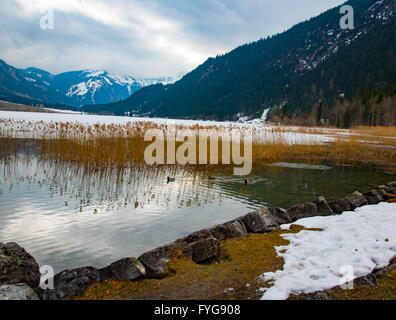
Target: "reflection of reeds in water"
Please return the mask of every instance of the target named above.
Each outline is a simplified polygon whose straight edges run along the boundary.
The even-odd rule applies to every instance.
[[[22,154],[0,159],[1,170],[0,181],[11,189],[16,185],[24,183],[37,185],[47,188],[52,197],[58,196],[66,197],[65,206],[77,211],[82,211],[89,207],[95,213],[101,213],[130,207],[132,211],[149,207],[156,211],[162,209],[169,210],[170,206],[201,206],[213,201],[221,202],[221,195],[216,188],[207,188],[201,174],[195,171],[187,171],[177,167],[162,166],[153,168],[137,164],[128,168],[117,168],[113,167],[99,168],[90,168],[78,163],[69,163],[64,161],[39,159],[35,156]],[[167,176],[177,176],[175,183],[167,184]]]

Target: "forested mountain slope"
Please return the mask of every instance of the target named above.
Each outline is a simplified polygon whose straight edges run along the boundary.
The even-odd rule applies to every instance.
[[[149,86],[138,91],[126,100],[111,104],[84,107],[85,111],[96,112],[104,111],[121,115],[125,114],[167,117],[213,119],[223,120],[236,119],[242,114],[257,118],[265,109],[286,106],[288,113],[292,114],[298,111],[309,111],[319,100],[323,103],[328,103],[337,96],[354,97],[359,90],[366,90],[378,87],[396,84],[395,51],[395,0],[352,0],[346,3],[353,6],[355,15],[355,28],[351,30],[341,29],[339,24],[341,16],[339,6],[300,24],[283,33],[239,47],[227,54],[210,59],[174,84]]]

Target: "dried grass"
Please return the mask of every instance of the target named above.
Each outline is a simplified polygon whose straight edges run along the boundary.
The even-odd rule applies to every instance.
[[[88,125],[67,122],[63,123],[29,122],[17,121],[9,119],[0,119],[0,155],[4,157],[24,149],[34,149],[34,152],[45,158],[79,163],[92,167],[113,167],[122,168],[144,163],[144,151],[151,142],[144,142],[144,133],[149,129],[156,129],[165,130],[168,126],[151,122],[132,122],[125,124],[102,124]],[[269,163],[285,161],[293,162],[347,164],[374,164],[392,171],[396,171],[396,148],[392,148],[396,143],[395,135],[396,127],[387,128],[379,127],[370,128],[364,127],[355,128],[351,131],[325,128],[315,128],[274,126],[265,128],[269,138],[265,142],[258,140],[253,145],[253,167],[261,166]],[[308,143],[292,145],[284,140],[284,132],[333,136],[335,140],[328,143]],[[187,127],[178,125],[175,130],[188,130],[214,129],[220,134],[227,130],[236,129],[229,127],[208,126],[204,127],[197,125]],[[197,166],[195,168],[216,170],[224,166],[220,165]],[[260,135],[260,128],[256,126],[253,130],[253,137]],[[221,143],[219,143],[219,163],[221,163]],[[200,154],[197,147],[197,160]],[[178,142],[176,148],[182,143]]]

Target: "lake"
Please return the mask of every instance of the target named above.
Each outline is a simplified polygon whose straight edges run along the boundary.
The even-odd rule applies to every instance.
[[[51,265],[56,271],[90,265],[103,267],[120,258],[138,255],[195,231],[239,217],[264,205],[287,208],[298,203],[312,200],[323,194],[328,200],[346,196],[349,192],[370,190],[374,186],[396,179],[396,177],[369,168],[353,167],[310,166],[298,164],[280,163],[254,170],[246,186],[244,179],[220,172],[212,181],[207,174],[180,168],[138,166],[127,169],[90,170],[76,164],[39,159],[34,156],[18,155],[0,161],[0,242],[14,241],[26,248],[38,261],[40,265]],[[167,183],[167,176],[175,177],[175,182]]]

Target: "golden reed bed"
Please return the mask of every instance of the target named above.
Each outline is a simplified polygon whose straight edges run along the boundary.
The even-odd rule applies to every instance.
[[[121,168],[144,163],[144,151],[151,142],[144,140],[144,133],[150,129],[167,130],[167,125],[150,122],[132,122],[124,124],[103,124],[87,125],[69,122],[63,123],[31,122],[0,119],[0,157],[6,157],[23,149],[30,149],[44,158],[75,162],[92,167],[114,167]],[[307,163],[352,164],[374,165],[392,172],[396,172],[396,127],[359,127],[348,130],[324,128],[271,126],[251,127],[253,135],[252,157],[253,167],[260,166],[275,162],[302,162]],[[220,134],[232,130],[245,131],[244,126],[205,126],[195,125],[189,126],[175,125],[174,130],[193,130],[211,129]],[[285,138],[285,134],[331,137],[330,141],[326,138],[323,143],[305,141],[292,144]],[[194,165],[197,169],[216,170],[222,167],[221,151],[221,144],[219,144],[219,165]],[[196,156],[199,160],[199,148],[196,148]],[[263,130],[268,138],[263,140]],[[177,149],[183,142],[176,142]],[[208,158],[210,152],[208,144]],[[165,143],[165,153],[167,147]]]

